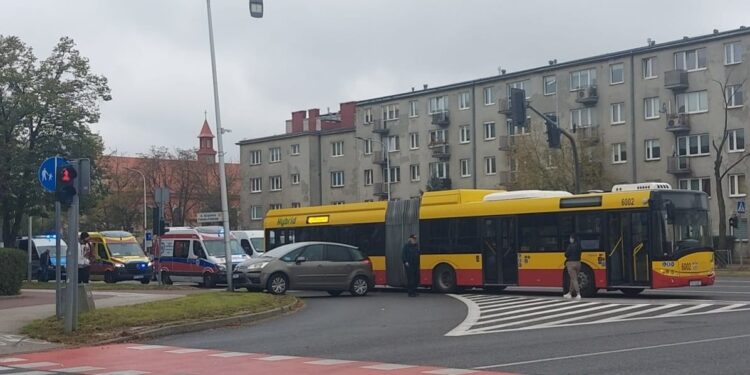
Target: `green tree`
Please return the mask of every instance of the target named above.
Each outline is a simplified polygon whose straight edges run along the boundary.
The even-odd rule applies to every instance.
[[[99,120],[99,102],[112,99],[106,78],[91,72],[88,59],[80,55],[72,39],[65,37],[61,38],[49,57],[40,61],[35,57],[32,49],[17,37],[0,35],[0,214],[2,223],[3,241],[7,244],[12,244],[19,233],[24,215],[43,215],[52,206],[53,196],[43,192],[37,180],[36,173],[41,161],[48,156],[57,155],[72,158],[90,158],[96,171],[95,163],[103,149],[101,138],[91,132],[89,125]]]

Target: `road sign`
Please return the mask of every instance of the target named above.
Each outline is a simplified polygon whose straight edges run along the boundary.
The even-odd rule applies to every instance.
[[[154,198],[156,203],[159,207],[163,207],[170,199],[170,192],[169,188],[163,187],[158,187],[157,189],[156,187],[154,194]]]
[[[744,200],[740,200],[738,201],[737,202],[737,210],[736,208],[737,213],[744,214],[746,211],[746,205]]]
[[[147,230],[145,234],[145,237],[146,241],[151,241],[153,238],[153,234],[152,232]]]
[[[56,179],[57,167],[62,166],[68,165],[70,163],[67,160],[61,157],[50,157],[45,160],[41,165],[38,172],[38,178],[42,186],[45,190],[49,192],[54,193],[56,189]]]
[[[202,223],[221,222],[223,221],[223,216],[222,212],[201,212],[203,213],[198,213],[197,218],[198,223]]]

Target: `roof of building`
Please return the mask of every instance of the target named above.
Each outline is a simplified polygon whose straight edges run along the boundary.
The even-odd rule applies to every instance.
[[[204,138],[208,137],[210,138],[214,138],[214,136],[207,121],[208,120],[204,120],[200,134],[199,133],[198,138]]]
[[[295,133],[288,133],[252,139],[244,139],[237,142],[236,144],[240,146],[244,145],[260,143],[276,140],[288,139],[306,136],[311,136],[326,135],[342,133],[352,132],[356,131],[354,127],[349,127],[347,128],[343,128],[326,130],[318,131],[307,131]]]

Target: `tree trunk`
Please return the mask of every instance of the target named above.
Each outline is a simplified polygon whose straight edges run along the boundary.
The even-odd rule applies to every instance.
[[[718,235],[718,249],[727,249],[726,242],[726,226],[727,222],[726,213],[726,208],[720,168],[716,167],[714,170],[715,183],[716,189],[716,196],[718,207],[719,232]],[[720,165],[721,161],[719,157],[718,164]]]

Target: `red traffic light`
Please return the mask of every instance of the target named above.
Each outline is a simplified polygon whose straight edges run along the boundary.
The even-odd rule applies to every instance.
[[[68,169],[63,169],[61,178],[61,182],[63,182],[67,183],[72,181],[72,178],[70,174],[70,170]]]
[[[58,175],[58,183],[67,184],[71,184],[77,176],[77,172],[74,167],[70,166],[64,166],[59,168]]]

